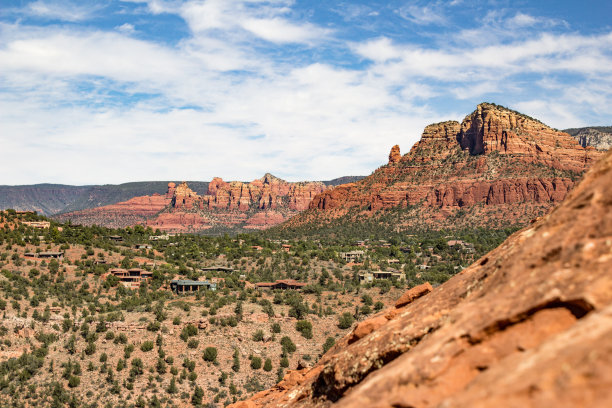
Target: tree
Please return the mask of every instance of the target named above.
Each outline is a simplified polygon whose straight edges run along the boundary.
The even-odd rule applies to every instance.
[[[296,351],[296,346],[293,342],[290,337],[286,336],[285,336],[281,339],[280,343],[282,346],[283,352],[286,353],[290,354]]]
[[[353,316],[348,312],[344,312],[339,318],[338,327],[341,329],[348,329],[353,324],[354,320]]]
[[[312,323],[306,320],[301,320],[296,323],[296,330],[301,333],[303,337],[307,339],[311,339],[313,337],[312,330]]]
[[[239,350],[236,348],[234,350],[232,367],[231,367],[234,372],[239,372],[240,368]]]
[[[170,394],[176,394],[178,391],[178,389],[176,385],[176,378],[173,376],[167,389],[167,392]]]
[[[264,371],[269,372],[272,370],[272,363],[270,358],[267,358],[265,361],[264,365],[263,367]]]
[[[322,348],[322,353],[324,354],[335,345],[335,339],[332,337],[327,337],[327,338]]]
[[[202,388],[198,386],[196,386],[193,394],[191,400],[192,405],[196,406],[200,406],[202,404],[202,400],[204,395],[204,392]]]

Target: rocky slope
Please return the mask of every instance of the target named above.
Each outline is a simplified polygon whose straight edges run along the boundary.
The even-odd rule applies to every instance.
[[[200,195],[189,187],[187,183],[168,183],[166,194],[136,197],[124,202],[92,209],[62,214],[54,218],[63,221],[70,220],[74,223],[88,225],[96,224],[111,227],[124,227],[136,224],[145,224],[155,229],[178,232],[197,232],[217,227],[228,228],[260,229],[281,223],[297,213],[306,209],[313,198],[327,188],[323,182],[303,182],[293,183],[284,181],[267,173],[265,176],[248,183],[244,182],[226,182],[219,178],[214,178],[208,185],[208,189],[204,195]]]
[[[361,323],[311,368],[290,372],[275,387],[257,394],[247,401],[237,403],[233,407],[327,407],[479,407],[502,406],[525,407],[603,407],[612,405],[612,276],[609,272],[612,268],[612,152],[608,152],[585,176],[582,182],[569,193],[567,199],[542,219],[513,235],[500,246],[438,288],[414,288],[399,300],[396,305]]]
[[[585,128],[577,128],[564,130],[574,137],[584,147],[590,146],[602,150],[608,150],[612,145],[612,127],[589,127]]]
[[[99,225],[111,228],[122,228],[133,225],[145,223],[149,217],[154,216],[170,204],[172,200],[172,196],[156,194],[149,196],[143,196],[135,197],[127,201],[100,207],[73,212],[66,213],[58,215],[53,218],[61,222],[65,222],[70,221],[75,224],[88,225]]]
[[[492,104],[483,103],[461,122],[451,121],[434,124],[426,127],[419,142],[414,145],[408,154],[401,157],[398,146],[394,146],[389,156],[389,162],[364,179],[328,190],[313,199],[308,210],[286,224],[282,228],[295,229],[319,223],[349,223],[381,215],[380,210],[404,208],[403,216],[398,221],[398,228],[409,228],[417,226],[457,227],[462,220],[467,227],[483,226],[498,222],[523,223],[546,212],[556,203],[562,201],[583,173],[602,153],[590,147],[583,148],[570,135],[553,129],[536,120],[514,111]]]

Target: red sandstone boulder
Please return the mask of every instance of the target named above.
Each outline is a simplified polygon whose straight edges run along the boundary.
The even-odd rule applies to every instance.
[[[405,306],[411,303],[415,300],[427,294],[433,290],[432,285],[428,282],[425,283],[410,289],[406,292],[396,301],[395,306],[396,308],[400,308]]]

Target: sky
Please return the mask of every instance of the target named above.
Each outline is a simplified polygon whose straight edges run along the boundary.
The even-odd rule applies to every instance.
[[[612,124],[612,4],[611,0],[583,1],[545,0],[354,1],[232,0],[0,0],[0,169],[0,184],[62,183],[67,184],[107,184],[151,180],[255,180],[268,172],[290,181],[325,180],[348,175],[367,175],[386,162],[391,147],[398,143],[404,155],[419,138],[425,125],[446,120],[461,120],[481,102],[492,102],[515,109],[558,129]]]

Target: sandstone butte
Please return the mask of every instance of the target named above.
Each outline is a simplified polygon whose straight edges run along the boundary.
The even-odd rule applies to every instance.
[[[293,227],[316,222],[327,222],[345,215],[351,210],[361,211],[360,217],[375,215],[377,211],[397,207],[412,209],[416,219],[443,224],[444,219],[460,210],[471,212],[470,226],[481,225],[491,217],[516,222],[526,222],[548,211],[554,204],[562,201],[581,176],[603,153],[590,147],[584,148],[569,134],[555,130],[536,120],[514,111],[493,104],[482,103],[461,122],[451,121],[429,125],[425,128],[421,138],[406,155],[402,156],[397,145],[392,148],[388,164],[379,168],[371,175],[357,182],[343,185],[323,192],[312,200],[308,210],[291,220],[287,225]]]
[[[497,248],[437,288],[414,288],[391,308],[359,324],[354,331],[342,339],[311,368],[290,372],[273,388],[257,393],[248,400],[234,404],[233,408],[276,407],[456,407],[612,407],[612,245],[612,152],[608,152],[584,177],[563,202],[543,218],[511,236]]]
[[[166,231],[185,232],[195,232],[219,226],[226,227],[239,227],[249,229],[260,229],[281,223],[297,213],[306,209],[313,198],[327,188],[322,182],[302,182],[294,183],[285,181],[270,174],[249,183],[241,182],[226,182],[219,178],[215,178],[210,182],[207,193],[202,196],[191,190],[185,182],[178,184],[169,182],[167,194],[137,197],[124,202],[92,209],[63,214],[55,218],[64,221],[70,220],[75,223],[90,225],[94,224],[112,227],[124,227],[137,224],[143,224]]]

